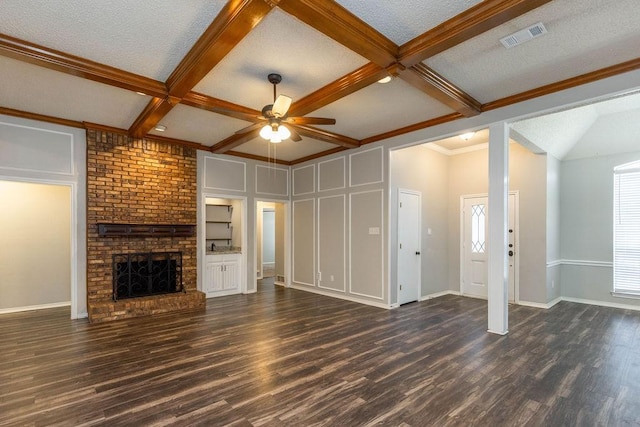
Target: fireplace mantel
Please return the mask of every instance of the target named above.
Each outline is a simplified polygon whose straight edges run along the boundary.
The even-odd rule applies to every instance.
[[[140,224],[118,223],[98,223],[98,235],[101,237],[124,236],[149,237],[176,237],[193,236],[195,233],[195,225],[175,224]]]

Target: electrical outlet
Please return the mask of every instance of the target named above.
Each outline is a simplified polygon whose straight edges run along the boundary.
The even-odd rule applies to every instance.
[[[554,288],[555,288],[555,280],[552,280],[551,283],[551,287]]]
[[[330,275],[330,281],[333,282],[334,282],[334,275]]]

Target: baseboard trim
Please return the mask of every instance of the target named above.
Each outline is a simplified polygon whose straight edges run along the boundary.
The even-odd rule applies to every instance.
[[[521,300],[517,302],[517,305],[525,306],[535,308],[548,309],[552,307],[561,301],[562,301],[562,297],[559,297],[547,303],[540,303],[536,302],[524,301]]]
[[[68,302],[64,302],[44,304],[28,306],[7,308],[3,309],[0,309],[0,314],[14,313],[19,312],[39,310],[46,309],[62,307],[70,307],[71,304],[69,300]]]
[[[420,297],[419,301],[423,301],[447,295],[454,295],[459,296],[461,295],[459,291],[447,290],[439,292],[438,292],[426,295]]]
[[[583,299],[579,298],[567,297],[562,297],[563,302],[564,301],[592,305],[614,308],[627,309],[629,310],[640,311],[640,305],[635,305],[619,303],[602,301]]]
[[[312,288],[292,283],[289,287],[297,290],[309,292],[321,295],[335,298],[349,301],[363,304],[379,308],[388,309],[392,308],[390,305],[379,302],[371,301],[350,296],[351,295],[339,295],[325,292],[317,288]]]

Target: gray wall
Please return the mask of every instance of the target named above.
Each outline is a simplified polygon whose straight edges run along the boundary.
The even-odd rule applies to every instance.
[[[547,158],[547,199],[546,203],[547,209],[547,231],[546,235],[547,241],[547,253],[546,257],[547,263],[547,302],[553,301],[561,296],[561,282],[560,278],[561,268],[558,262],[560,258],[560,172],[561,162],[548,153]]]
[[[561,165],[560,193],[561,197],[561,244],[560,251],[562,260],[561,275],[561,288],[562,296],[572,298],[630,305],[640,305],[640,301],[633,299],[614,297],[610,295],[613,285],[613,167],[640,159],[640,151],[631,153],[564,161]]]
[[[292,167],[292,238],[293,242],[292,267],[293,273],[292,286],[302,289],[379,306],[389,306],[387,274],[386,243],[387,231],[385,193],[385,150],[374,144],[362,148]]]
[[[449,290],[460,291],[460,196],[488,193],[488,149],[484,149],[448,156],[420,146],[393,151],[391,157],[391,222],[395,223],[396,214],[394,207],[397,203],[397,188],[406,188],[422,192],[423,213],[422,234],[423,253],[422,264],[422,296]],[[546,227],[547,203],[546,173],[547,165],[546,156],[534,154],[517,144],[510,144],[510,191],[519,191],[520,237],[519,247],[520,253],[519,300],[543,304],[548,302],[546,259],[547,231]],[[396,272],[392,268],[391,275],[392,289]],[[427,235],[430,228],[433,235]]]
[[[398,189],[407,189],[421,192],[422,233],[421,238],[421,297],[449,290],[449,262],[448,253],[449,243],[448,204],[447,200],[449,183],[449,157],[420,145],[391,152],[391,166],[390,181],[391,185],[390,204],[390,216],[392,225],[397,223]],[[397,286],[397,274],[396,263],[392,263],[391,278],[391,288]],[[392,246],[396,246],[398,242],[392,241]],[[431,234],[427,233],[430,228]]]

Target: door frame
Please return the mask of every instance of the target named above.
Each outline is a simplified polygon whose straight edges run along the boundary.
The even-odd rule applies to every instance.
[[[400,200],[400,194],[402,193],[415,195],[419,197],[418,210],[418,232],[420,247],[420,252],[422,252],[422,194],[420,191],[402,188],[398,188],[398,194],[396,208],[396,235],[400,238],[400,222],[399,218]],[[421,284],[422,256],[420,254],[420,267],[418,270],[418,279],[417,296],[416,301],[420,301],[422,297]],[[396,269],[396,293],[397,297],[396,301],[399,307],[400,303],[400,290],[399,269]],[[400,266],[400,251],[397,250],[396,266]],[[399,245],[398,241],[397,245]]]
[[[520,243],[519,232],[520,228],[519,213],[519,190],[508,191],[508,196],[514,196],[514,228],[516,235],[514,247],[515,254],[514,257],[514,299],[513,303],[519,304],[519,277],[520,255],[519,245]],[[460,283],[459,294],[470,297],[479,298],[472,295],[464,294],[463,290],[464,258],[464,251],[463,247],[464,241],[464,199],[486,197],[488,200],[488,193],[479,193],[477,194],[466,194],[460,196],[460,205],[459,209],[460,221],[459,261]]]
[[[291,283],[291,245],[290,241],[291,233],[291,202],[286,200],[256,197],[254,200],[254,223],[253,232],[254,250],[252,274],[252,278],[254,285],[254,289],[257,291],[258,280],[262,279],[262,265],[258,266],[258,255],[257,251],[262,251],[262,239],[260,238],[261,245],[257,245],[258,239],[258,221],[262,221],[263,207],[258,205],[261,203],[279,203],[284,205],[284,278],[285,280],[283,284],[274,279],[274,284],[286,287],[290,287]],[[260,277],[255,273],[260,272]]]

